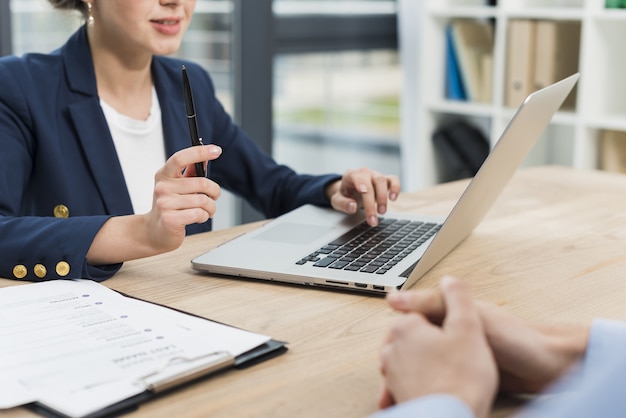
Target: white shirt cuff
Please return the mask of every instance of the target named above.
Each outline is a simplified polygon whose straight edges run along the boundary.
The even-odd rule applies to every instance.
[[[476,418],[471,409],[466,404],[456,397],[448,394],[434,394],[401,403],[388,408],[373,415],[371,418],[389,418],[412,417],[445,418]]]

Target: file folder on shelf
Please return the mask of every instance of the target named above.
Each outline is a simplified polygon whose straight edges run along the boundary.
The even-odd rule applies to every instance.
[[[517,108],[534,89],[535,48],[536,26],[536,22],[532,20],[524,19],[512,20],[509,23],[507,45],[507,49],[505,103],[507,107]]]

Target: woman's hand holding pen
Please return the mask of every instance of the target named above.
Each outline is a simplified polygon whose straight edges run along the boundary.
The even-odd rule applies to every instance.
[[[172,155],[161,169],[156,173],[152,209],[147,215],[148,226],[147,230],[154,245],[165,251],[176,249],[182,242],[185,236],[185,226],[194,223],[203,223],[214,216],[216,209],[216,201],[220,195],[220,186],[208,178],[196,176],[195,163],[213,160],[219,157],[222,151],[220,147],[215,145],[192,147],[180,151]]]
[[[378,214],[382,214],[386,213],[388,200],[395,201],[400,193],[400,182],[397,176],[391,175],[384,175],[373,170],[362,168],[355,170],[349,170],[343,175],[342,179],[331,184],[327,187],[326,192],[333,208],[339,211],[351,214],[355,213],[359,207],[363,207],[368,224],[374,226],[378,224]]]
[[[205,222],[216,213],[216,201],[220,195],[220,186],[208,178],[196,176],[194,164],[198,162],[204,163],[218,158],[222,153],[221,147],[214,145],[188,147],[172,155],[161,169],[156,173],[152,208],[150,212],[141,215],[119,216],[110,218],[99,231],[92,243],[87,254],[87,261],[92,265],[106,265],[159,254],[176,249],[181,245],[185,237],[185,225]]]

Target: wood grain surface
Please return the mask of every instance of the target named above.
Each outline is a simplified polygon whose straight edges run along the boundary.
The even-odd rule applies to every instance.
[[[118,274],[103,283],[109,287],[140,298],[174,307],[288,342],[288,353],[250,368],[229,371],[181,388],[142,405],[126,417],[364,417],[376,411],[379,387],[378,348],[395,314],[382,297],[211,276],[193,271],[190,264],[192,258],[240,234],[261,226],[259,222],[225,230],[190,236],[178,250],[162,255],[126,263]],[[530,321],[588,323],[595,317],[626,319],[626,176],[596,171],[583,171],[559,167],[541,167],[520,170],[473,234],[414,285],[414,289],[433,288],[443,274],[451,274],[470,282],[477,298],[493,302]],[[390,210],[443,215],[447,214],[463,191],[467,181],[460,181],[402,195]],[[494,408],[493,417],[508,416],[520,403],[518,399],[499,397]],[[37,416],[22,408],[0,412],[2,417],[17,418]],[[0,279],[0,286],[19,285],[16,281]]]

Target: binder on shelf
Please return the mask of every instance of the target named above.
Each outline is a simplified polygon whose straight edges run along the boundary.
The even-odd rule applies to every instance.
[[[491,102],[493,94],[493,64],[494,66],[493,58],[493,54],[491,53],[489,54],[484,54],[482,57],[482,75],[481,92],[481,96],[484,102]]]
[[[577,72],[579,65],[579,58],[581,27],[580,22],[567,21],[539,20],[536,24],[535,49],[534,89],[538,90],[548,86],[559,80]],[[576,101],[576,87],[565,101],[562,107],[564,109],[574,109]]]
[[[505,105],[509,107],[517,108],[529,94],[534,91],[534,81],[536,24],[533,20],[521,19],[509,21],[507,44],[506,76]]]
[[[493,28],[492,24],[487,21],[471,19],[455,19],[451,23],[453,41],[459,64],[459,68],[468,99],[471,101],[482,102],[487,102],[492,99],[488,95],[491,81],[490,72],[490,68],[484,68],[485,63],[491,62],[490,58],[493,52],[494,39]]]
[[[451,24],[448,24],[445,31],[446,43],[446,80],[445,84],[446,92],[446,98],[452,100],[460,100],[464,101],[467,100],[467,96],[461,75],[452,33],[452,28]]]
[[[286,345],[267,336],[249,332],[164,306],[125,296],[97,283],[85,280],[58,280],[0,289],[0,316],[10,318],[0,329],[0,376],[0,410],[23,406],[49,417],[90,418],[113,416],[135,409],[142,403],[197,379],[235,367],[245,367],[268,359],[287,351]]]
[[[600,144],[599,165],[600,169],[607,171],[619,173],[626,173],[626,131],[608,130],[603,130],[600,136]]]

